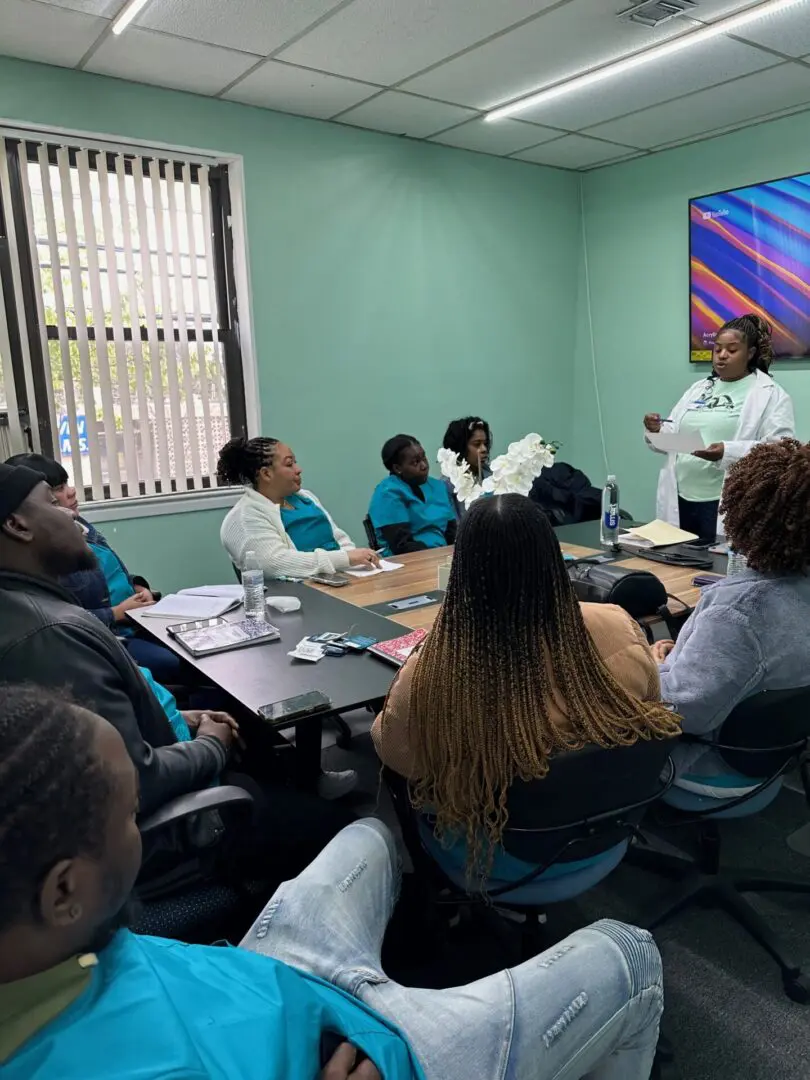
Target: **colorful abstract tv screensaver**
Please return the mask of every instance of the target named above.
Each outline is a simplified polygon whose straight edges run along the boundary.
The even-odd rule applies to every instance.
[[[690,359],[695,362],[710,360],[713,341],[718,328],[729,319],[752,311],[766,318],[773,326],[774,351],[777,357],[810,357],[810,173],[690,200]]]

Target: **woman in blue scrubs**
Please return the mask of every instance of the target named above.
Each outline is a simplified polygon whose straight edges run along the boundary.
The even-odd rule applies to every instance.
[[[390,475],[379,483],[373,493],[369,509],[369,517],[384,553],[395,555],[454,544],[456,532],[456,514],[446,486],[440,481],[429,477],[429,466],[424,450],[416,437],[400,434],[388,440],[382,448],[382,461]]]

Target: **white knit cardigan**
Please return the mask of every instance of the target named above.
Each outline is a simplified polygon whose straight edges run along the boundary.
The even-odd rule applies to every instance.
[[[301,489],[300,495],[313,501],[326,515],[340,550],[330,551],[320,549],[310,552],[298,551],[284,528],[281,516],[280,507],[254,489],[248,489],[225,517],[220,530],[221,541],[232,562],[241,571],[247,551],[255,552],[266,579],[291,578],[305,578],[317,573],[332,573],[346,569],[350,565],[348,551],[355,547],[350,537],[340,529],[319,501],[311,492]]]

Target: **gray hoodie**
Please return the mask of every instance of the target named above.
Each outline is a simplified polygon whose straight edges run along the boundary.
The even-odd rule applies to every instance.
[[[810,685],[810,577],[765,575],[750,569],[705,588],[695,611],[682,629],[676,645],[660,668],[662,700],[673,704],[683,718],[683,731],[705,737],[716,732],[737,704],[760,691],[786,689]],[[686,744],[678,748],[678,772],[706,776],[729,771],[715,754]]]

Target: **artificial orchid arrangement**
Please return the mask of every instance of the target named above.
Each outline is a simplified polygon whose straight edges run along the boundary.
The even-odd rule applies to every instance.
[[[437,458],[442,474],[451,480],[457,497],[468,508],[480,495],[517,493],[528,495],[534,480],[544,468],[553,464],[558,444],[545,442],[537,433],[531,433],[510,444],[506,453],[494,459],[491,464],[491,475],[482,481],[474,474],[466,461],[459,462],[454,450],[443,448],[438,451]]]

